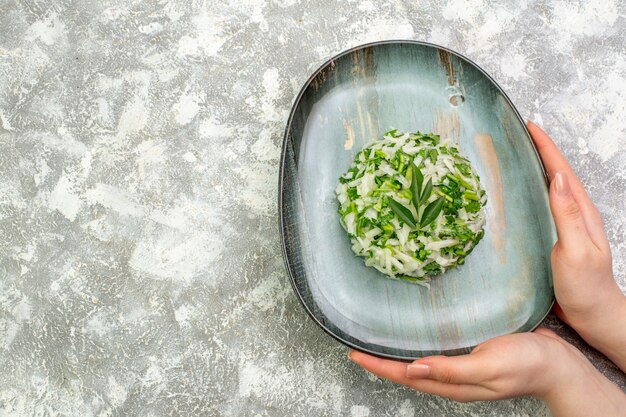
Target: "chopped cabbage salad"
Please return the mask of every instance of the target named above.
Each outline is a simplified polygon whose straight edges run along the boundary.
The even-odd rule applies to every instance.
[[[352,165],[340,178],[336,189],[342,225],[349,235],[354,253],[365,258],[365,263],[390,277],[428,286],[430,278],[464,263],[465,259],[484,235],[486,195],[480,184],[479,177],[468,161],[451,142],[442,140],[438,134],[402,133],[394,130],[387,133],[381,138],[367,144],[358,152]]]

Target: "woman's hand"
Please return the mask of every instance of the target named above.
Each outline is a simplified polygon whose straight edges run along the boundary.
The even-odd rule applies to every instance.
[[[614,280],[612,269],[611,252],[599,212],[588,196],[582,184],[556,146],[545,132],[529,121],[527,126],[543,162],[551,182],[550,189],[550,203],[559,237],[551,256],[555,291],[557,303],[554,310],[560,318],[575,329],[585,340],[613,360],[622,370],[626,370],[626,299]]]
[[[498,337],[479,345],[468,355],[453,357],[436,356],[423,358],[410,364],[382,359],[355,351],[350,353],[350,358],[368,371],[417,390],[461,401],[492,400],[528,395],[544,399],[555,416],[620,416],[626,408],[626,397],[620,389],[601,375],[581,353],[549,330],[539,329],[533,333],[514,334]],[[551,256],[557,304],[554,311],[567,323],[580,333],[585,340],[611,358],[623,371],[626,367],[626,299],[613,278],[610,248],[604,230],[600,214],[587,195],[580,181],[548,136],[537,126],[529,122],[528,127],[551,181],[550,192],[550,204],[559,236]]]
[[[492,339],[478,346],[468,355],[454,357],[436,356],[423,358],[410,364],[379,358],[355,351],[350,352],[350,359],[372,373],[417,390],[463,402],[479,400],[494,400],[528,395],[543,399],[550,408],[555,416],[619,416],[626,406],[626,398],[619,388],[601,375],[580,352],[549,330],[539,328],[536,332],[507,335]]]
[[[433,356],[420,359],[410,364],[382,359],[354,351],[350,353],[350,359],[369,371],[378,375],[420,391],[446,397],[458,401],[493,400],[528,395],[543,397],[561,381],[565,381],[571,372],[572,362],[579,360],[554,333],[546,329],[539,329],[534,333],[520,333],[494,338],[478,346],[468,355],[448,357],[442,356]]]

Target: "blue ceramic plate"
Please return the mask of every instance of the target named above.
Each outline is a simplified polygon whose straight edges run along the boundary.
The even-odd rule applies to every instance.
[[[432,354],[463,354],[481,342],[499,335],[533,330],[550,310],[554,300],[549,256],[556,234],[549,208],[546,175],[522,119],[500,87],[474,63],[454,52],[431,44],[408,41],[389,41],[360,46],[342,53],[330,60],[314,73],[298,95],[288,120],[281,158],[279,209],[284,256],[294,289],[308,313],[325,331],[349,346],[381,356],[410,359]],[[486,235],[462,266],[433,279],[430,289],[400,281],[392,281],[354,255],[347,234],[340,225],[334,188],[360,148],[371,140],[394,128],[404,132],[434,132],[454,139],[476,169],[488,196]]]

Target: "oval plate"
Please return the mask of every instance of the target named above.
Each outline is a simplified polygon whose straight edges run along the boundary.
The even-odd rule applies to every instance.
[[[308,313],[329,334],[351,347],[381,356],[402,359],[412,359],[431,354],[455,355],[469,352],[476,345],[495,336],[533,330],[548,313],[554,301],[549,255],[557,235],[550,212],[545,172],[519,113],[495,81],[471,61],[445,48],[415,41],[389,41],[363,45],[339,54],[316,71],[300,92],[290,113],[283,144],[279,185],[279,207],[284,258],[294,289]],[[395,128],[403,132],[433,132],[453,139],[476,168],[488,196],[485,237],[462,266],[433,279],[430,289],[404,282],[390,280],[353,254],[347,234],[340,226],[334,189],[358,151],[364,144]]]

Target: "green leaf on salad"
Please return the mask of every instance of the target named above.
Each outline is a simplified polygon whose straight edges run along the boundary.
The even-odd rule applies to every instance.
[[[442,210],[444,204],[445,198],[441,197],[431,203],[425,208],[420,221],[420,229],[428,225],[434,221],[438,216]]]
[[[399,218],[412,228],[416,228],[416,222],[410,210],[400,203],[395,200],[391,198],[389,200],[389,204],[391,208]]]
[[[416,211],[418,210],[420,203],[420,197],[424,178],[421,172],[415,163],[412,163],[412,179],[410,188],[412,193],[412,201],[415,207]]]
[[[432,183],[432,179],[429,179],[421,194],[419,203],[421,205],[425,203],[431,195],[433,186]]]

